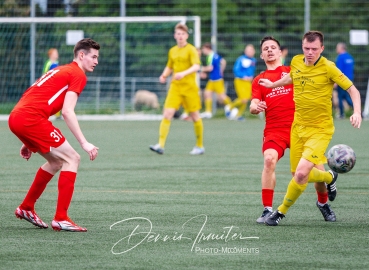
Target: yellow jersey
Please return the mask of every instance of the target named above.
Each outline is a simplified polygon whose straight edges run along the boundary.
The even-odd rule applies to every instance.
[[[333,127],[332,108],[332,95],[334,82],[342,88],[346,90],[354,84],[337,68],[333,62],[328,60],[322,56],[311,66],[307,66],[304,61],[304,55],[296,55],[291,62],[291,69],[290,74],[293,81],[294,89],[295,112],[294,123],[305,126],[320,127]]]
[[[179,72],[186,70],[195,64],[200,64],[200,59],[197,51],[195,47],[188,43],[183,47],[178,47],[177,45],[173,47],[169,50],[168,57],[167,67],[173,70],[172,76]],[[196,72],[194,72],[184,77],[180,80],[172,80],[171,82],[173,85],[184,86],[187,88],[192,86],[197,90]]]

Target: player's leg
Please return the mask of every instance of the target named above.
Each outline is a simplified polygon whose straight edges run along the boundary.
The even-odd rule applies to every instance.
[[[175,113],[183,103],[183,100],[178,89],[171,87],[169,90],[168,95],[165,102],[163,112],[163,118],[160,124],[159,131],[159,141],[158,143],[154,145],[150,145],[149,149],[159,154],[163,154],[166,141],[170,129],[171,121]],[[185,105],[183,107],[186,109]]]
[[[244,81],[243,84],[244,85],[243,88],[244,89],[242,93],[241,100],[242,104],[239,107],[239,109],[237,115],[237,119],[239,120],[243,120],[243,115],[247,108],[247,105],[251,97],[251,95],[252,85],[250,81]]]
[[[336,216],[335,214],[328,203],[328,193],[326,185],[324,182],[315,182],[314,185],[316,190],[317,196],[317,200],[316,204],[318,208],[322,214],[326,222],[327,221],[332,222],[336,221]],[[325,169],[323,164],[322,164],[314,166],[319,170],[324,171]]]
[[[204,98],[205,112],[204,112],[200,115],[202,119],[203,118],[212,118],[212,102],[213,102],[212,98],[213,92],[210,87],[211,83],[210,81],[209,81],[206,86],[205,90],[204,91]]]
[[[199,95],[195,92],[197,91],[188,91],[188,92],[184,98],[184,105],[190,113],[190,117],[192,118],[194,126],[194,131],[196,139],[196,144],[192,151],[189,153],[192,155],[197,155],[204,154],[205,150],[203,144],[203,122],[200,116],[199,111],[201,108],[201,101]]]
[[[339,116],[340,118],[344,118],[344,107],[343,103],[344,97],[344,92],[347,92],[339,87],[337,87],[338,98],[339,112],[340,115]]]

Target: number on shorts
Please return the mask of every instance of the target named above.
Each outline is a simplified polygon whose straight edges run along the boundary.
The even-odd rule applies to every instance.
[[[55,139],[55,142],[59,142],[60,140],[61,138],[62,140],[62,136],[55,128],[54,131],[50,133],[50,136]]]

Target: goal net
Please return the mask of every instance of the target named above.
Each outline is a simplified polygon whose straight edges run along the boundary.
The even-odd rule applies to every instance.
[[[52,18],[0,18],[0,82],[0,114],[7,114],[25,91],[34,80],[41,76],[44,63],[48,58],[47,53],[50,48],[56,48],[59,53],[59,64],[65,64],[72,61],[73,55],[74,40],[82,36],[92,38],[101,45],[99,63],[93,73],[88,73],[88,84],[79,99],[76,111],[80,113],[92,114],[101,113],[124,113],[133,110],[132,102],[134,93],[138,90],[148,90],[157,94],[160,100],[164,100],[167,86],[160,84],[158,78],[166,64],[168,51],[175,43],[173,36],[174,26],[179,22],[187,24],[191,32],[189,40],[194,46],[199,47],[201,38],[200,29],[200,18],[196,16],[178,16],[166,17],[74,17]]]

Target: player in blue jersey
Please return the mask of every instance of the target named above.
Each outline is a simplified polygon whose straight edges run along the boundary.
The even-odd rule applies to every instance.
[[[232,115],[231,110],[238,107],[238,113],[234,116],[233,120],[244,120],[243,115],[247,107],[247,104],[251,97],[252,81],[254,77],[256,68],[256,60],[254,57],[255,53],[255,49],[252,44],[248,44],[245,48],[244,55],[241,55],[235,62],[233,71],[235,76],[234,83],[235,90],[237,95],[237,99],[228,107],[227,105],[225,108],[227,117],[230,117]]]
[[[341,42],[339,43],[338,43],[336,47],[336,51],[338,55],[336,61],[336,65],[342,72],[345,76],[346,75],[352,82],[354,78],[354,60],[352,56],[346,51],[346,44]],[[344,99],[351,108],[354,106],[351,99],[349,93],[340,87],[336,84],[335,83],[335,87],[337,91],[338,97],[339,114],[339,118],[343,119],[345,116],[343,100],[344,102]]]
[[[230,104],[231,100],[226,94],[224,81],[223,77],[223,73],[225,69],[226,65],[226,60],[212,50],[212,47],[210,43],[205,43],[202,47],[202,52],[206,57],[206,65],[200,71],[209,73],[209,80],[205,88],[204,95],[205,111],[201,115],[202,118],[212,118],[212,99],[213,93],[216,93],[219,101],[226,105]]]

